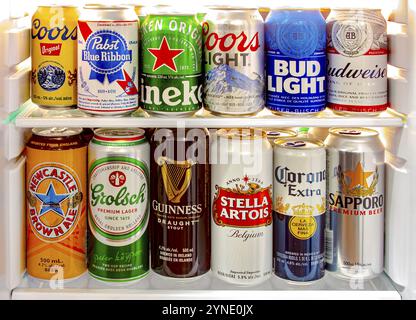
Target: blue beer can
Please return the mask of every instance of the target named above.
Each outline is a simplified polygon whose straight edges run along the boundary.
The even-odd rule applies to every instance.
[[[272,112],[284,115],[313,115],[325,109],[326,103],[326,23],[319,9],[277,9],[270,12],[265,23],[266,59],[267,91],[267,106]]]

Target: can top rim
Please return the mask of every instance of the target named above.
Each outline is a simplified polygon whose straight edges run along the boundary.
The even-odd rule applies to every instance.
[[[107,142],[126,142],[126,141],[130,142],[137,141],[141,140],[145,138],[145,132],[143,129],[123,128],[102,128],[94,130],[94,139]]]
[[[331,11],[382,11],[382,9],[380,8],[369,8],[361,7],[363,8],[358,7],[356,8],[338,7],[337,8],[336,6],[331,8]]]
[[[39,5],[38,8],[75,8],[79,7],[77,5],[65,4],[52,4],[48,5],[44,4],[46,5]]]
[[[96,4],[86,4],[83,8],[83,9],[88,10],[98,9],[105,10],[130,10],[132,9],[131,5],[114,5]]]
[[[301,150],[320,149],[324,148],[325,146],[323,142],[317,139],[309,138],[293,137],[295,138],[285,139],[278,139],[274,140],[274,144],[278,147],[280,148],[291,149]]]
[[[233,11],[244,11],[257,10],[260,8],[253,6],[249,6],[223,5],[210,5],[205,7],[210,10],[216,10]]]
[[[265,131],[260,129],[248,128],[229,128],[225,129],[220,129],[216,132],[218,136],[222,138],[233,139],[237,138],[241,140],[245,140],[262,139],[266,137],[267,137],[267,135]]]
[[[378,131],[374,130],[375,129],[363,128],[331,128],[329,131],[330,134],[337,136],[352,138],[374,137],[379,135]]]
[[[81,134],[83,130],[82,128],[73,128],[55,127],[51,127],[49,128],[34,128],[32,129],[32,133],[37,136],[53,138],[64,137],[75,136]]]
[[[297,137],[297,133],[295,131],[287,129],[263,129],[266,133],[268,138],[275,137],[278,139],[282,137]]]

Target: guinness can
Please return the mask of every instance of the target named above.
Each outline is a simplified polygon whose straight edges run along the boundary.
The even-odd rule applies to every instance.
[[[365,279],[373,278],[383,272],[384,234],[384,172],[385,150],[377,131],[369,129],[353,129],[339,128],[330,130],[330,134],[326,140],[328,164],[328,209],[325,234],[326,240],[326,265],[327,269],[342,277]]]
[[[272,267],[272,164],[273,151],[265,132],[261,130],[247,129],[220,129],[216,134],[211,146],[212,186],[212,251],[211,268],[215,276],[226,282],[241,285],[256,285],[270,278]]]
[[[151,196],[151,261],[153,271],[162,276],[177,278],[192,278],[201,276],[210,270],[210,169],[208,152],[209,136],[207,129],[158,129],[153,134],[151,141],[151,173],[152,177]]]

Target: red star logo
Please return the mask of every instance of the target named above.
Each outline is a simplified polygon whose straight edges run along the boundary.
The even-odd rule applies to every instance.
[[[153,72],[164,66],[164,65],[173,71],[177,73],[177,68],[174,59],[176,59],[179,55],[183,53],[184,49],[171,49],[167,40],[164,36],[159,48],[149,48],[148,50],[156,59],[153,68]]]
[[[246,174],[243,179],[243,181],[247,184],[250,179],[249,178]]]

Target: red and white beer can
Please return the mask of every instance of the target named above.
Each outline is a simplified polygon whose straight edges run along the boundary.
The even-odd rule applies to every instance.
[[[256,129],[220,129],[215,135],[211,146],[212,196],[211,242],[212,246],[211,259],[211,268],[215,276],[226,282],[241,285],[257,285],[270,277],[272,269],[272,219],[273,151],[264,131]]]
[[[347,115],[376,115],[386,110],[389,106],[388,99],[387,65],[388,55],[387,24],[379,9],[333,9],[327,20],[328,48],[328,107],[337,113]]]

